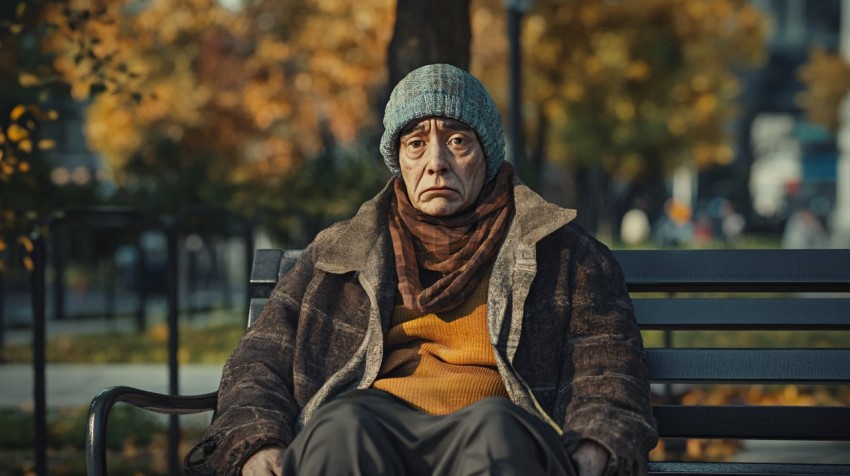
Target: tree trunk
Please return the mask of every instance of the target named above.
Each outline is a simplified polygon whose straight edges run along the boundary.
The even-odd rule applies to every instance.
[[[471,37],[470,0],[397,0],[397,15],[392,39],[388,48],[388,60],[389,77],[386,99],[391,90],[406,74],[420,66],[435,63],[448,63],[468,70],[470,61]]]
[[[576,177],[578,204],[577,202],[578,215],[576,221],[590,233],[595,235],[599,230],[603,210],[605,210],[607,205],[607,190],[605,183],[604,173],[601,164],[597,163],[592,165],[578,167]]]

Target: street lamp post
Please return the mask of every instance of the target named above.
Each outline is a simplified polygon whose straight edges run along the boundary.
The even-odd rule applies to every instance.
[[[850,95],[844,99],[839,111],[838,145],[839,149],[836,178],[836,204],[833,212],[832,223],[833,247],[850,247]],[[841,6],[840,47],[841,54],[845,61],[850,61],[850,0],[843,0]]]
[[[510,144],[508,160],[519,170],[524,158],[524,145],[522,127],[521,66],[521,24],[523,15],[531,8],[534,0],[504,0],[507,11],[507,30],[509,49],[509,99],[508,132]]]

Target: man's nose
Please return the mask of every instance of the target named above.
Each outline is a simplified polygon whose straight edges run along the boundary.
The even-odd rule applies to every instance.
[[[449,152],[445,146],[438,141],[432,141],[427,151],[428,155],[428,161],[426,165],[426,172],[430,175],[443,175],[448,169],[447,155]]]

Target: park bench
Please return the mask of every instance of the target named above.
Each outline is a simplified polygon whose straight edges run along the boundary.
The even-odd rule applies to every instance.
[[[614,252],[623,269],[634,302],[637,319],[642,329],[666,332],[716,330],[731,332],[746,330],[839,332],[850,330],[850,250],[626,250]],[[722,383],[737,384],[791,384],[836,386],[850,384],[850,344],[840,348],[648,348],[647,354],[653,388],[668,395],[653,406],[661,437],[668,441],[689,438],[850,441],[850,405],[825,407],[752,405],[678,405],[667,391],[673,386]],[[166,396],[126,387],[113,387],[98,394],[91,403],[87,440],[88,475],[105,475],[105,444],[107,419],[111,406],[120,401],[160,413],[185,414],[214,409],[216,393],[197,396]],[[652,462],[649,470],[654,474],[838,475],[850,473],[850,464],[731,463],[725,462]],[[278,279],[292,266],[299,252],[276,250],[257,250],[250,279],[251,297],[248,325],[258,316]]]

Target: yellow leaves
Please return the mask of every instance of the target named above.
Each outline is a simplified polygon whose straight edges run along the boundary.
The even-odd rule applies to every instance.
[[[590,56],[585,60],[583,65],[585,73],[589,76],[595,76],[602,72],[603,64],[600,59],[594,56]]]
[[[625,36],[615,33],[603,33],[595,36],[592,40],[595,55],[598,59],[599,63],[606,68],[612,70],[611,72],[619,72],[625,69],[629,62],[630,51]]]
[[[39,77],[31,73],[23,72],[18,75],[18,81],[21,86],[26,88],[31,87],[37,86],[42,83]]]
[[[148,337],[155,343],[166,343],[168,339],[168,335],[169,333],[167,325],[163,323],[159,323],[150,327],[147,332]]]
[[[707,15],[710,11],[709,6],[709,2],[698,0],[694,1],[687,1],[683,6],[686,13],[696,20],[704,20]]]
[[[715,159],[717,164],[722,165],[727,165],[731,164],[734,158],[734,151],[732,147],[727,144],[721,144],[716,150],[716,155]]]
[[[668,119],[667,123],[667,127],[670,133],[675,136],[680,136],[684,135],[687,131],[688,127],[687,121],[681,116],[672,116]]]
[[[579,102],[584,98],[585,94],[585,88],[581,83],[577,82],[569,82],[564,85],[563,92],[564,96],[568,101],[573,102]]]
[[[92,84],[90,80],[76,80],[71,83],[71,95],[76,101],[80,102],[85,101],[89,98]]]
[[[798,95],[796,102],[805,109],[807,117],[814,122],[825,126],[833,130],[837,129],[839,108],[850,90],[850,65],[838,55],[827,53],[823,48],[814,48],[810,53],[809,59],[798,71],[797,75],[806,87],[805,91]]]
[[[287,60],[292,56],[293,52],[289,44],[281,42],[269,37],[261,38],[254,57],[263,64],[268,64],[272,62],[282,62]]]
[[[594,28],[600,20],[602,15],[602,10],[601,6],[595,3],[583,3],[579,14],[582,22],[590,28]]]
[[[53,140],[47,139],[41,139],[38,144],[38,148],[41,150],[49,150],[55,148],[56,144],[57,143]]]
[[[29,131],[17,124],[11,124],[7,130],[6,134],[8,138],[11,142],[19,142],[29,137]]]
[[[130,16],[123,13],[130,0],[110,2],[105,16],[114,20],[111,26],[101,18],[87,22],[84,30],[72,30],[58,8],[50,13],[59,30],[49,41],[50,51],[56,54],[55,66],[70,85],[74,98],[88,98],[93,85],[103,84],[107,92],[95,95],[87,112],[86,137],[90,147],[98,151],[119,175],[129,157],[145,157],[151,160],[176,160],[170,157],[152,157],[153,144],[166,140],[179,147],[179,154],[223,157],[209,168],[229,181],[246,173],[230,173],[255,158],[270,176],[281,176],[306,156],[320,148],[319,117],[324,115],[336,141],[352,140],[374,114],[369,95],[384,81],[386,45],[392,32],[394,4],[379,0],[366,0],[357,3],[329,0],[299,0],[295,2],[256,1],[243,8],[223,8],[221,2],[209,0],[155,0]],[[93,11],[91,1],[79,0],[70,7],[76,11]],[[127,91],[146,93],[139,102],[129,100]],[[109,82],[102,79],[122,75],[133,77]]]
[[[710,79],[706,75],[702,74],[696,74],[691,80],[691,88],[696,92],[703,92],[707,90],[711,85]]]
[[[698,97],[695,106],[696,112],[699,116],[704,117],[708,116],[716,111],[718,107],[718,100],[716,96],[711,94],[703,94]]]
[[[14,121],[18,120],[25,113],[27,109],[24,105],[18,105],[14,107],[10,113],[10,119]]]
[[[635,81],[644,81],[648,79],[650,75],[651,71],[648,63],[642,60],[637,60],[631,62],[626,69],[625,73],[625,77],[630,80]]]
[[[691,152],[692,162],[699,170],[713,165],[728,165],[734,159],[734,150],[727,144],[722,144],[701,142],[693,146]]]
[[[19,236],[17,242],[24,248],[28,254],[32,253],[34,249],[34,246],[32,240],[26,236]]]
[[[4,130],[0,127],[0,168],[0,181],[7,182],[11,180],[14,174],[18,173],[23,174],[29,172],[31,168],[30,163],[25,160],[27,154],[33,153],[34,143],[32,135],[38,126],[37,121],[50,120],[50,114],[44,114],[37,105],[32,104],[28,105],[18,104],[13,107],[9,113],[9,119],[13,122]],[[48,139],[43,139],[38,143],[53,143]]]
[[[624,101],[617,101],[614,106],[614,110],[615,114],[619,120],[626,122],[631,121],[635,118],[635,110],[634,106],[631,102],[623,100]]]

